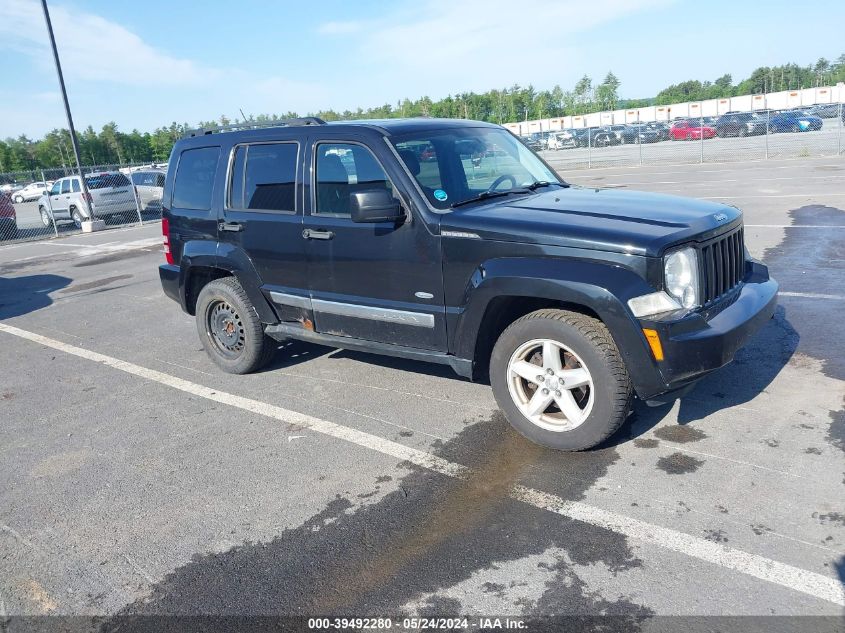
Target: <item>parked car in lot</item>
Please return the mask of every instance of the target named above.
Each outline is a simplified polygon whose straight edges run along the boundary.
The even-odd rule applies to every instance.
[[[632,143],[652,143],[659,141],[659,134],[656,130],[650,129],[645,123],[632,123],[625,126],[621,133],[621,140],[623,144]]]
[[[144,211],[159,211],[161,207],[161,201],[166,173],[164,170],[140,170],[131,173],[131,180],[135,187],[137,194],[140,207]]]
[[[548,150],[558,150],[568,148],[573,148],[577,147],[577,141],[575,136],[571,131],[566,130],[558,132],[554,132],[549,135],[548,142]]]
[[[99,172],[85,175],[90,197],[89,203],[95,218],[101,218],[137,211],[135,197],[130,180],[121,172]],[[80,228],[83,221],[89,218],[87,210],[89,206],[84,202],[80,179],[77,175],[63,178],[55,182],[47,193],[38,200],[39,213],[44,226],[51,226],[53,219],[57,220],[70,219]]]
[[[18,234],[17,224],[16,211],[8,194],[0,191],[0,240],[7,240],[16,238]]]
[[[534,136],[522,136],[520,138],[525,145],[531,149],[535,151],[539,151],[543,149],[542,145],[538,137]]]
[[[722,137],[736,137],[766,134],[766,121],[749,112],[743,113],[730,113],[722,115],[717,120],[714,126],[717,136]]]
[[[710,139],[716,137],[716,130],[712,127],[704,125],[703,127],[700,119],[687,119],[676,122],[672,127],[670,131],[670,136],[671,140],[681,140]]]
[[[38,181],[29,184],[11,194],[13,202],[18,204],[29,201],[36,200],[47,191],[52,184],[52,181]]]
[[[297,340],[448,365],[467,379],[488,376],[496,401],[514,428],[533,441],[555,449],[582,450],[599,444],[624,424],[635,394],[649,405],[669,401],[724,364],[774,315],[777,287],[765,265],[751,258],[744,246],[742,212],[726,204],[625,190],[571,187],[526,146],[500,126],[474,121],[423,119],[336,122],[331,125],[309,118],[292,120],[279,127],[216,133],[197,132],[175,143],[164,189],[162,229],[166,262],[159,270],[163,291],[195,318],[199,337],[210,358],[225,372],[244,375],[265,366],[278,351],[278,341]],[[475,169],[459,156],[466,142],[477,143],[477,155],[494,146],[503,152],[496,173]],[[424,143],[436,148],[436,160],[422,166],[414,149]],[[156,334],[167,345],[167,328]]]
[[[5,183],[0,186],[0,193],[11,194],[23,188],[23,185],[16,183]]]
[[[649,122],[645,124],[647,128],[656,132],[658,136],[658,141],[669,140],[670,136],[670,131],[671,127],[668,123],[664,122]]]
[[[592,143],[594,147],[604,147],[622,144],[622,132],[626,127],[622,125],[618,125],[614,126],[606,126],[593,129]]]
[[[593,143],[597,128],[574,128],[569,131],[573,134],[577,147],[588,147]]]
[[[823,126],[823,122],[821,118],[814,115],[810,115],[803,111],[783,111],[771,116],[768,123],[768,128],[770,132],[804,132],[820,130]]]
[[[817,104],[806,109],[806,113],[822,118],[837,118],[840,114],[843,108],[845,108],[845,104],[837,103],[831,103],[829,104]]]

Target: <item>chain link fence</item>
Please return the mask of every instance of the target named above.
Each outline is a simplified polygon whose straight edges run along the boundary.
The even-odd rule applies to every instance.
[[[635,123],[547,132],[531,135],[523,139],[535,149],[556,169],[565,170],[622,166],[733,162],[831,156],[842,156],[845,150],[845,104],[837,103],[809,112],[802,110],[731,113],[717,117],[694,117],[665,122]]]
[[[161,201],[167,164],[126,165],[110,164],[83,167],[89,195],[85,195],[76,169],[66,168],[40,169],[22,172],[0,173],[0,243],[51,238],[82,232],[86,220],[102,220],[106,228],[140,225],[161,219]]]

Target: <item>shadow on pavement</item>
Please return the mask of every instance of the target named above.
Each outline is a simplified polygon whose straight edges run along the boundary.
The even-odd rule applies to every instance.
[[[49,294],[66,287],[71,283],[71,279],[63,276],[48,274],[41,274],[18,277],[0,277],[0,320],[12,318],[33,312],[49,306],[54,303]]]

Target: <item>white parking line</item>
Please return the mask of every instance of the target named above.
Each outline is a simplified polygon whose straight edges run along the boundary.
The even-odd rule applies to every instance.
[[[739,198],[741,199],[760,198],[768,199],[771,198],[803,198],[810,199],[832,197],[845,196],[845,192],[835,192],[833,193],[826,193],[810,194],[806,193],[796,194],[739,194],[728,196],[695,196],[699,199],[712,200],[727,200]]]
[[[790,297],[794,297],[816,299],[839,300],[845,300],[845,295],[824,294],[818,293],[792,292],[779,291],[779,296]]]
[[[670,550],[845,607],[845,591],[840,583],[833,578],[730,547],[668,528],[652,524],[614,512],[579,502],[566,500],[555,495],[516,484],[511,491],[511,497],[535,507],[621,534],[636,540]],[[0,322],[0,331],[72,355],[92,361],[199,397],[287,423],[303,427],[416,465],[453,478],[464,478],[470,473],[469,468],[423,451],[364,432],[325,420],[252,399],[224,392],[80,347],[75,346]]]

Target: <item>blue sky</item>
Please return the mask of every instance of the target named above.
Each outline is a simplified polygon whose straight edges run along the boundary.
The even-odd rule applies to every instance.
[[[693,78],[711,80],[728,71],[738,81],[756,67],[795,61],[806,65],[823,56],[833,60],[845,51],[840,29],[845,22],[845,1],[817,0],[809,5],[812,15],[797,1],[579,0],[519,0],[430,0],[285,2],[145,0],[141,2],[78,0],[49,0],[77,128],[99,127],[113,119],[122,130],[148,130],[173,121],[193,123],[225,115],[236,118],[240,107],[248,114],[367,107],[427,95],[435,99],[458,92],[532,83],[536,88],[571,87],[585,73],[599,80],[611,69],[621,81],[622,97],[647,97],[669,84]],[[35,137],[65,124],[39,0],[2,0],[0,7],[0,138],[23,133]]]

